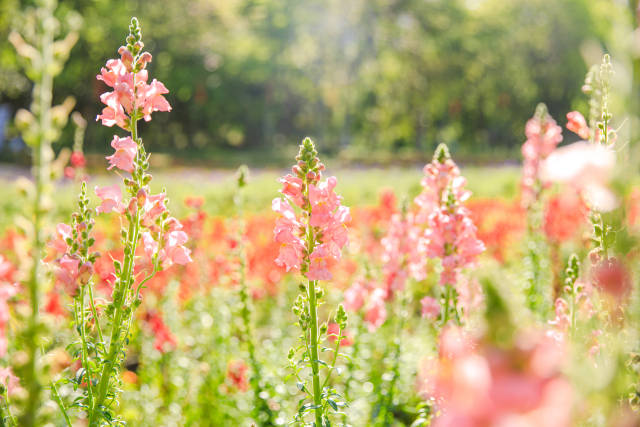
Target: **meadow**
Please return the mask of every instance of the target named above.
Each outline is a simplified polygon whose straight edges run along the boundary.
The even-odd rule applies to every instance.
[[[632,122],[614,115],[615,64],[606,53],[575,86],[582,89],[586,108],[567,111],[556,117],[540,102],[524,125],[520,162],[473,164],[459,161],[456,144],[438,143],[428,157],[402,158],[402,166],[378,167],[324,155],[321,139],[301,136],[286,168],[236,166],[232,158],[219,161],[234,168],[207,167],[159,153],[147,131],[172,112],[173,92],[155,77],[139,20],[132,16],[124,41],[96,73],[100,110],[93,124],[76,111],[73,97],[54,104],[53,86],[79,36],[73,31],[61,32],[53,1],[45,1],[31,11],[28,29],[8,35],[33,86],[31,107],[16,111],[13,123],[27,149],[31,168],[4,166],[0,178],[0,424],[10,426],[364,426],[505,427],[632,426],[640,424],[640,310],[637,275],[640,244],[640,193]],[[102,125],[110,133],[107,156],[84,153],[87,130]],[[72,146],[58,143],[71,134]]]

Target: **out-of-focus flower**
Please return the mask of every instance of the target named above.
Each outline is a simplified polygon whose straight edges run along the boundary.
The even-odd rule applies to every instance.
[[[373,332],[379,328],[385,321],[387,317],[387,313],[385,304],[386,292],[381,288],[375,288],[370,296],[365,310],[364,319],[370,332]]]
[[[564,353],[560,345],[552,339],[542,334],[522,335],[516,339],[514,348],[506,350],[476,341],[457,328],[450,326],[443,331],[440,340],[440,354],[438,360],[427,360],[421,370],[419,384],[423,396],[434,398],[439,414],[432,424],[437,427],[472,426],[528,426],[550,425],[556,427],[568,427],[571,423],[573,393],[569,382],[565,379],[560,370]]]
[[[570,111],[566,116],[568,121],[566,125],[567,129],[575,133],[583,139],[588,141],[590,134],[590,130],[584,117],[580,112],[576,111]]]
[[[13,395],[12,394],[19,385],[19,379],[13,373],[10,367],[0,367],[0,382],[6,389],[9,396]]]
[[[422,317],[434,320],[437,318],[440,313],[441,308],[438,302],[435,298],[428,296],[421,299],[421,304],[422,310],[421,308]]]
[[[328,324],[327,331],[327,337],[330,342],[336,342],[339,332],[344,338],[340,342],[340,346],[349,346],[353,345],[353,338],[349,331],[340,331],[338,323],[333,322]]]
[[[617,204],[617,198],[607,186],[616,162],[614,151],[609,147],[599,144],[581,141],[557,149],[541,164],[541,175],[546,181],[567,184],[573,187],[582,194],[590,205],[597,210],[602,212],[609,211],[615,208]]]
[[[227,372],[227,377],[235,388],[242,392],[246,392],[249,389],[248,374],[249,367],[244,361],[240,360],[233,360],[228,363]]]
[[[406,279],[410,276],[417,280],[423,280],[426,276],[426,257],[422,229],[415,224],[415,216],[411,213],[404,214],[397,213],[392,216],[387,233],[381,242],[383,249],[382,261],[384,278],[389,297],[393,296],[394,292],[404,290]]]
[[[624,299],[629,293],[631,289],[631,280],[629,272],[625,265],[618,258],[610,258],[606,259],[602,259],[592,266],[592,274],[595,285],[603,291],[619,300]]]
[[[531,205],[537,198],[537,194],[540,186],[544,184],[544,179],[540,174],[540,166],[542,161],[553,152],[556,147],[562,140],[562,131],[561,127],[557,125],[555,120],[549,115],[545,106],[541,103],[536,110],[536,114],[526,123],[525,132],[527,139],[522,147],[523,162],[522,191],[522,199],[525,206]]]
[[[574,191],[569,190],[561,193],[550,198],[546,206],[544,216],[544,230],[547,237],[552,241],[559,243],[566,242],[575,236],[581,227],[587,223],[588,208],[579,195]]]
[[[177,344],[176,338],[166,324],[161,314],[156,311],[149,311],[145,314],[144,319],[154,337],[154,348],[162,353],[175,348]]]

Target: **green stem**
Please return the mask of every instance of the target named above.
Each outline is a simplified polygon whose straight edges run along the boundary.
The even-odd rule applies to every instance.
[[[81,289],[81,295],[80,297],[81,301],[80,306],[81,314],[80,327],[80,331],[82,343],[82,363],[85,370],[84,374],[87,385],[88,394],[89,402],[89,407],[93,407],[93,393],[92,380],[90,368],[88,364],[88,355],[86,335],[85,328],[85,310],[84,306],[85,294],[85,289],[87,285],[83,285]],[[76,311],[77,309],[77,301],[76,303]]]
[[[53,393],[53,397],[56,402],[57,403],[60,410],[63,415],[67,427],[72,427],[72,425],[63,402],[59,394],[55,385],[56,384],[52,384],[51,387]]]
[[[313,388],[313,396],[315,411],[316,427],[322,426],[322,407],[320,381],[319,375],[318,352],[318,328],[317,311],[316,286],[316,281],[309,280],[308,285],[309,310],[310,320],[310,340],[312,376]]]
[[[131,317],[131,311],[125,313],[125,307],[133,279],[133,272],[136,248],[139,237],[139,227],[140,219],[138,210],[129,225],[125,247],[125,256],[123,268],[114,292],[117,298],[113,303],[115,307],[115,311],[114,320],[111,326],[111,332],[108,352],[103,367],[100,377],[98,388],[98,393],[91,410],[89,418],[89,426],[92,427],[96,425],[99,420],[98,413],[106,398],[112,373],[117,366],[122,345],[122,339],[123,324],[128,323],[129,319],[124,318],[125,314]],[[138,142],[137,133],[137,120],[132,117],[131,136],[134,141]],[[138,182],[138,186],[142,186],[142,182]]]

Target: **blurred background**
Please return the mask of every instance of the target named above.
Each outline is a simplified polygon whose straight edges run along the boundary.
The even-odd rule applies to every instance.
[[[539,102],[545,102],[558,123],[566,124],[565,113],[576,108],[587,114],[587,99],[580,90],[590,64],[599,64],[602,52],[611,52],[616,72],[614,106],[631,113],[631,119],[618,122],[633,134],[639,69],[636,58],[636,0],[198,0],[183,1],[61,0],[58,14],[67,25],[81,24],[80,37],[63,72],[55,81],[55,103],[72,94],[77,100],[76,108],[89,122],[84,150],[97,162],[108,150],[113,131],[92,122],[102,108],[98,98],[107,88],[94,78],[108,58],[114,58],[125,37],[131,15],[139,17],[146,46],[153,56],[149,74],[166,84],[173,112],[154,114],[154,125],[141,129],[146,146],[172,164],[233,167],[242,162],[257,167],[287,165],[303,136],[314,137],[324,155],[347,164],[419,163],[429,158],[438,142],[447,142],[459,161],[477,163],[519,162],[524,126]],[[30,105],[30,84],[10,43],[0,43],[0,162],[29,164],[28,154],[11,122],[16,109]],[[24,0],[0,0],[0,38],[6,42],[9,32],[20,25],[20,10],[31,3]],[[72,146],[73,129],[68,129],[57,147]]]

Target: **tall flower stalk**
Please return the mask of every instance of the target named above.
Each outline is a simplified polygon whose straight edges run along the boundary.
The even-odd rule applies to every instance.
[[[431,258],[440,258],[442,262],[442,271],[439,278],[442,289],[440,303],[441,310],[440,321],[444,327],[451,319],[460,324],[461,318],[458,300],[460,282],[459,277],[463,268],[473,265],[477,256],[485,250],[483,242],[477,238],[476,228],[464,203],[472,194],[465,188],[466,181],[453,160],[445,144],[440,144],[435,151],[432,162],[424,167],[425,176],[422,181],[423,191],[415,200],[419,208],[417,220],[427,226],[423,238],[426,255]],[[423,300],[423,305],[427,300]]]
[[[298,380],[298,388],[308,396],[301,401],[295,422],[306,423],[306,415],[312,412],[314,421],[309,424],[319,427],[330,425],[330,409],[336,412],[347,403],[339,401],[341,397],[329,382],[334,369],[348,316],[340,304],[334,320],[338,325],[334,348],[330,350],[329,363],[320,359],[321,343],[326,336],[327,323],[319,324],[318,309],[324,295],[318,281],[331,279],[330,265],[340,258],[342,248],[347,244],[347,229],[345,223],[350,220],[349,209],[341,204],[341,197],[333,192],[337,182],[335,176],[321,182],[324,166],[317,157],[317,152],[311,139],[305,138],[300,147],[296,165],[292,168],[292,173],[281,178],[283,198],[273,199],[272,209],[279,214],[274,231],[275,240],[281,245],[276,263],[289,270],[299,270],[307,279],[306,285],[301,285],[302,292],[295,301],[293,311],[298,317],[298,325],[302,328],[301,345],[290,351],[288,357],[292,369]],[[301,371],[307,367],[311,372],[311,383],[303,377]],[[326,367],[327,371],[323,378],[320,367]],[[301,353],[301,359],[295,362],[296,353]]]
[[[14,368],[27,392],[22,413],[19,418],[20,425],[31,426],[39,424],[39,411],[42,404],[43,385],[46,381],[39,362],[45,328],[39,316],[40,298],[46,279],[41,262],[45,242],[50,231],[48,220],[54,204],[51,199],[52,183],[52,172],[51,165],[55,157],[52,145],[60,136],[75,102],[72,98],[67,98],[62,105],[52,106],[54,77],[60,73],[77,38],[77,33],[71,30],[63,39],[55,40],[60,30],[60,23],[54,16],[56,1],[40,1],[37,8],[31,10],[26,14],[25,27],[28,41],[15,31],[10,34],[9,40],[23,59],[27,75],[33,82],[31,111],[19,110],[16,115],[16,124],[24,141],[31,149],[33,185],[28,193],[30,207],[26,221],[19,221],[25,225],[25,233],[29,237],[31,250],[29,264],[24,266],[27,297],[30,310],[26,318],[20,321],[23,326],[21,339],[25,346],[26,356],[15,360]],[[68,16],[68,22],[78,22]]]
[[[126,348],[136,309],[141,303],[140,293],[146,283],[158,272],[175,264],[185,264],[191,261],[190,250],[184,246],[188,238],[179,221],[170,216],[166,208],[167,199],[164,193],[153,195],[149,186],[152,176],[148,173],[149,157],[137,130],[137,122],[141,119],[150,120],[153,111],[170,111],[171,107],[162,95],[168,93],[163,84],[154,79],[149,85],[146,66],[151,60],[151,55],[143,50],[140,27],[136,18],[132,18],[126,43],[119,51],[121,58],[109,60],[97,78],[115,90],[103,94],[100,99],[106,106],[97,119],[107,126],[117,125],[131,134],[125,138],[114,136],[111,145],[116,151],[108,157],[109,169],[117,168],[126,189],[124,198],[119,184],[95,189],[102,202],[95,210],[96,214],[116,213],[122,225],[121,240],[124,258],[113,260],[113,288],[111,299],[103,310],[97,310],[94,296],[96,292],[93,279],[94,265],[97,255],[90,250],[95,240],[90,236],[93,220],[83,183],[77,212],[73,217],[71,226],[59,224],[57,238],[51,245],[62,255],[57,261],[58,278],[74,297],[74,324],[79,336],[75,354],[82,367],[70,381],[82,396],[74,401],[74,406],[85,412],[90,427],[116,421],[115,406],[118,398],[120,365],[125,356]],[[69,417],[61,404],[60,409]]]

